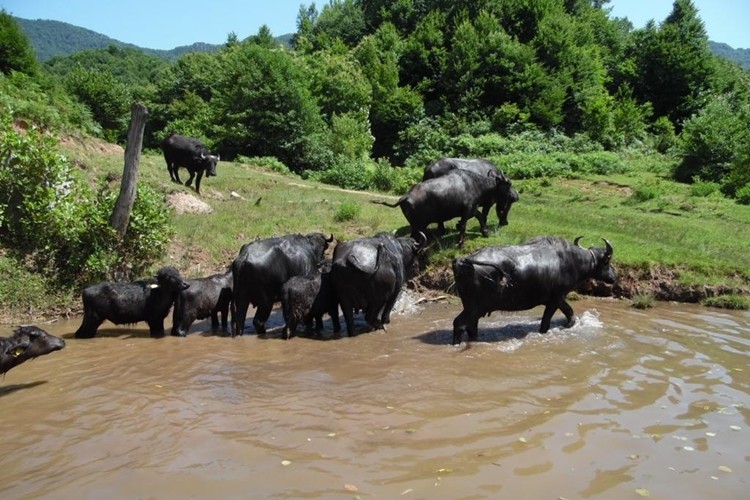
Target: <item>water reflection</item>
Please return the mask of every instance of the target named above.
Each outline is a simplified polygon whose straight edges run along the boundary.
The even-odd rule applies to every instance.
[[[496,313],[480,321],[479,341],[452,347],[452,321],[459,309],[455,303],[406,304],[387,329],[350,338],[333,336],[329,322],[321,338],[302,333],[288,342],[280,339],[281,314],[272,315],[268,337],[249,334],[232,339],[199,322],[187,338],[150,339],[146,324],[129,327],[102,326],[96,339],[72,339],[78,320],[40,326],[69,340],[65,350],[21,365],[0,380],[0,494],[4,497],[161,497],[234,498],[283,496],[305,498],[365,496],[419,498],[443,497],[620,498],[645,494],[665,498],[745,498],[750,459],[746,444],[750,418],[748,391],[750,314],[664,304],[643,313],[612,301],[582,300],[573,304],[580,321],[567,330],[556,316],[549,334],[537,334],[542,309],[521,313]]]

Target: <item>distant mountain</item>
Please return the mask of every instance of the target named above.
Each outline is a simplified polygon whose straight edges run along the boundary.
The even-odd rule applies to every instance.
[[[745,48],[735,49],[725,43],[709,42],[712,52],[718,56],[737,63],[745,69],[750,71],[750,49]]]
[[[45,20],[29,20],[15,17],[21,28],[27,36],[41,63],[57,56],[67,56],[73,53],[85,50],[105,48],[112,45],[122,48],[132,48],[140,50],[146,54],[168,60],[174,60],[187,53],[200,52],[215,52],[222,46],[198,42],[188,46],[182,46],[169,50],[149,49],[118,41],[107,36],[90,30],[59,21]],[[750,70],[750,49],[735,49],[724,43],[709,42],[712,52],[717,55],[739,64],[745,69]],[[291,45],[292,33],[276,37],[277,42],[287,47]]]
[[[164,50],[144,48],[119,41],[94,31],[58,21],[48,20],[31,20],[14,17],[25,34],[35,51],[40,62],[44,62],[56,56],[67,56],[73,53],[85,50],[100,49],[113,45],[119,48],[131,48],[140,50],[146,54],[168,60],[174,60],[187,53],[202,52],[216,52],[223,46],[198,42],[188,46],[182,46],[169,50]],[[276,38],[279,43],[288,46],[292,36],[288,34]]]

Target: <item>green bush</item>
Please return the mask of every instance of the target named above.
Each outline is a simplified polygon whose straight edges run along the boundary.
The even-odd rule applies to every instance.
[[[0,197],[0,243],[12,255],[37,271],[67,286],[108,278],[129,278],[140,275],[162,255],[169,241],[171,233],[168,223],[169,214],[161,196],[147,186],[139,186],[126,235],[121,241],[108,223],[118,194],[106,188],[95,195],[67,160],[55,151],[55,140],[32,129],[25,136],[14,131],[8,121],[0,129]]]
[[[372,180],[372,173],[369,161],[363,160],[356,161],[340,158],[330,169],[314,172],[309,172],[310,178],[324,183],[334,185],[345,189],[366,190],[371,186]]]
[[[693,183],[690,187],[691,196],[696,197],[706,197],[710,196],[715,193],[719,192],[720,186],[718,183],[709,181],[703,181],[699,178],[694,176]]]
[[[750,309],[750,299],[746,296],[735,294],[726,294],[713,297],[709,297],[703,300],[702,304],[706,306],[734,310],[746,310]]]
[[[359,215],[361,211],[361,207],[359,204],[351,202],[342,202],[338,208],[334,216],[334,222],[343,222],[350,221],[354,219]]]
[[[750,205],[750,184],[748,184],[743,187],[737,190],[735,197],[738,203],[745,205]]]

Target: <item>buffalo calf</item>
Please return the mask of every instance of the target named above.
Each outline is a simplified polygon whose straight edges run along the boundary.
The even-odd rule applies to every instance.
[[[145,320],[149,326],[151,337],[164,336],[163,323],[179,292],[189,287],[189,284],[183,281],[178,271],[172,267],[163,267],[157,273],[154,280],[142,280],[126,283],[102,283],[86,287],[82,293],[84,312],[82,324],[75,333],[76,338],[92,338],[103,321],[108,320],[116,324],[133,324]]]
[[[2,374],[26,361],[65,348],[65,340],[50,334],[39,328],[34,326],[22,326],[15,330],[12,336],[8,337],[0,337],[0,374]]]
[[[232,297],[233,280],[231,271],[202,278],[187,280],[189,287],[181,291],[176,298],[173,314],[173,323],[171,334],[177,336],[185,336],[188,332],[191,325],[196,319],[201,320],[210,316],[213,330],[219,329],[219,313],[221,313],[221,328],[226,330],[228,326],[228,313]]]
[[[339,319],[338,306],[330,279],[330,270],[331,264],[328,260],[321,271],[307,276],[295,276],[286,281],[282,287],[281,294],[282,309],[285,322],[283,333],[286,340],[294,334],[299,323],[304,319],[307,326],[311,327],[314,319],[316,330],[322,329],[322,317],[326,312],[330,316],[336,333],[340,332],[341,328]]]

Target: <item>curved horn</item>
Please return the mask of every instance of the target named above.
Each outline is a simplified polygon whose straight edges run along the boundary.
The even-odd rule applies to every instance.
[[[582,236],[577,236],[574,241],[574,245],[580,247],[579,241],[584,237]]]
[[[330,243],[334,241],[335,237],[334,239],[334,236],[332,232],[330,238],[325,240],[327,242],[325,243]]]
[[[427,238],[424,232],[420,231],[419,232],[420,239],[417,241],[417,245],[420,247],[425,244],[426,244],[427,240]]]
[[[611,244],[606,238],[602,238],[605,243],[606,247],[606,255],[610,257],[612,256],[613,252],[613,248]]]
[[[206,157],[205,152],[201,151],[201,155],[200,157],[201,159],[205,159]]]

